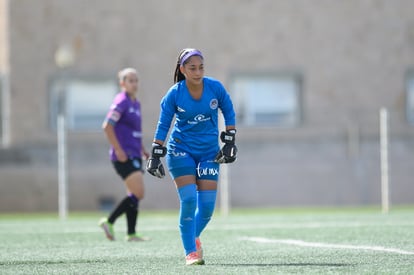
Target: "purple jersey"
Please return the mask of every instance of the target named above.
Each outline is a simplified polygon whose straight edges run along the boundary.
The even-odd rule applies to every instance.
[[[125,91],[118,93],[115,98],[106,117],[106,121],[112,125],[113,125],[116,136],[123,150],[124,150],[128,157],[137,157],[141,158],[142,141],[141,120],[141,110],[139,100],[132,100]],[[111,160],[117,160],[113,147],[111,145],[110,152]]]

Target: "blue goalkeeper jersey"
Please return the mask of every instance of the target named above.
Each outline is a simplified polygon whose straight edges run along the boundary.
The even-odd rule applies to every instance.
[[[219,148],[218,139],[218,109],[222,111],[226,126],[235,125],[235,114],[232,102],[229,95],[223,86],[219,81],[209,77],[203,77],[203,91],[200,99],[194,99],[191,95],[184,80],[177,83],[171,87],[161,101],[161,111],[155,135],[155,139],[165,141],[172,121],[175,114],[175,122],[168,141],[168,149],[177,148],[195,154],[201,154],[214,148]]]

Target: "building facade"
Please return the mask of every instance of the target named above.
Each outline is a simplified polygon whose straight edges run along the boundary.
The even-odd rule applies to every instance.
[[[380,108],[385,108],[389,115],[389,175],[391,204],[414,204],[414,187],[411,180],[414,167],[414,36],[413,2],[409,0],[292,1],[282,0],[177,1],[39,0],[35,4],[28,0],[0,0],[0,142],[0,211],[54,211],[58,204],[57,128],[56,119],[63,104],[66,110],[68,130],[68,175],[69,209],[74,210],[95,210],[123,196],[124,188],[121,181],[115,174],[108,158],[108,144],[100,127],[110,102],[117,90],[116,71],[128,66],[137,68],[140,75],[140,98],[143,110],[144,140],[149,150],[159,111],[159,101],[173,82],[173,73],[178,53],[183,47],[199,48],[205,55],[206,74],[222,81],[232,96],[237,113],[239,159],[228,167],[228,174],[231,205],[238,207],[381,204]],[[162,181],[145,174],[147,193],[141,205],[145,208],[169,208],[178,206],[174,185],[169,177]],[[70,50],[74,58],[67,66],[59,63],[55,55],[61,48]],[[65,94],[64,104],[59,100],[59,94]]]

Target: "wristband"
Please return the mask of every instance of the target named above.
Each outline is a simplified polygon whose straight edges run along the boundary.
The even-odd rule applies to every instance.
[[[152,156],[155,157],[164,157],[166,155],[167,151],[166,147],[163,146],[157,143],[153,143],[152,146]]]

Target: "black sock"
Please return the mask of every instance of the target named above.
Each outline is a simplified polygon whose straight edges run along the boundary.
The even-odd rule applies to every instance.
[[[134,234],[136,233],[135,229],[136,227],[138,212],[138,210],[135,206],[134,208],[130,208],[126,211],[127,221],[128,235]]]
[[[138,215],[138,205],[139,201],[137,197],[132,194],[130,195],[129,196],[129,206],[126,210],[127,225],[128,235],[135,234],[136,232],[135,228],[136,228],[137,219]]]
[[[124,198],[113,211],[110,215],[108,219],[108,221],[109,223],[114,224],[117,218],[124,213],[130,208],[131,201],[129,196],[128,196]]]

